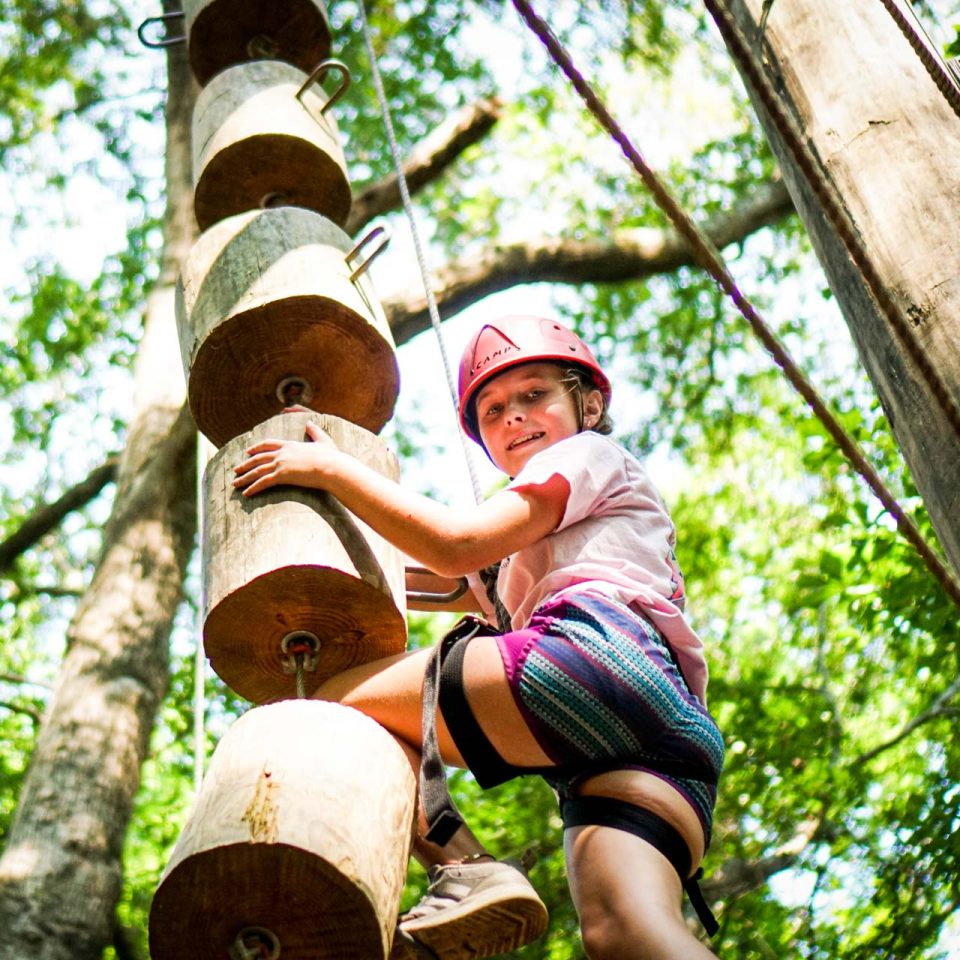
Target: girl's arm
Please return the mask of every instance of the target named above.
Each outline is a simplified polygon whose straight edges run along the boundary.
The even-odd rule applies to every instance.
[[[263,440],[247,450],[248,459],[234,468],[237,476],[233,484],[249,497],[278,484],[288,484],[324,489],[337,498],[344,506],[406,554],[442,576],[457,577],[489,565],[548,535],[562,519],[570,489],[566,480],[556,474],[545,483],[516,490],[505,489],[473,508],[452,508],[406,490],[337,448],[316,424],[308,423],[306,429],[311,442]]]

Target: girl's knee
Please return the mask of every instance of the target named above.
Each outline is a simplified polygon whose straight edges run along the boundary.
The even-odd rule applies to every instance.
[[[713,956],[688,929],[681,916],[653,905],[636,904],[628,913],[601,910],[585,912],[581,917],[581,933],[586,956],[592,960],[699,960]]]
[[[601,903],[595,903],[582,910],[580,918],[581,936],[586,956],[593,960],[611,960],[615,958],[625,957],[623,939],[625,933],[632,925],[627,918],[622,917],[608,905]]]

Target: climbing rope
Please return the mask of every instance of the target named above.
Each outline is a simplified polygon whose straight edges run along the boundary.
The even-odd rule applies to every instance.
[[[365,0],[361,0],[358,4],[364,40],[370,65],[371,73],[379,104],[404,212],[409,223],[430,320],[438,344],[455,417],[458,412],[458,399],[441,324],[441,319],[429,278],[429,269],[421,241],[396,138],[391,114],[383,85],[366,11]],[[457,428],[476,503],[483,499],[473,457],[462,431]]]
[[[960,117],[960,83],[941,58],[931,48],[916,22],[910,19],[894,0],[879,0],[883,5],[908,41],[924,67],[957,116]]]
[[[696,259],[731,300],[792,385],[802,397],[896,523],[899,531],[918,553],[930,571],[953,601],[960,607],[960,585],[895,498],[855,441],[826,406],[813,386],[793,360],[786,349],[738,287],[715,245],[679,205],[666,186],[649,166],[602,101],[574,64],[570,56],[547,24],[526,0],[511,0],[519,15],[538,38],[599,123],[609,133],[675,227],[688,243]],[[960,412],[954,424],[960,436]],[[712,14],[717,4],[706,0]]]

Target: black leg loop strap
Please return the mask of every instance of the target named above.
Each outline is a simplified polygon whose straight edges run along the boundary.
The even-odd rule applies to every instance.
[[[712,937],[718,931],[719,926],[703,895],[698,882],[703,874],[702,868],[690,877],[691,859],[687,845],[677,830],[660,816],[642,808],[614,798],[598,796],[583,796],[563,799],[561,812],[565,828],[587,825],[607,826],[633,834],[650,844],[667,858],[677,872],[692,906],[708,935]]]
[[[463,680],[463,666],[468,640],[478,634],[473,634],[464,640],[454,642],[447,648],[441,665],[438,694],[439,707],[452,737],[466,765],[481,788],[487,789],[529,772],[540,772],[540,767],[530,770],[516,767],[505,762],[480,727],[467,700]]]
[[[422,703],[422,756],[420,774],[420,796],[427,827],[425,839],[444,847],[464,822],[449,793],[444,766],[440,755],[437,737],[436,722],[442,667],[453,651],[458,651],[461,665],[466,644],[472,637],[485,632],[494,632],[482,621],[474,617],[465,617],[441,640],[428,659],[424,680]]]
[[[700,887],[699,882],[704,873],[701,866],[693,876],[684,881],[684,887],[691,904],[701,923],[709,936],[713,937],[719,930],[719,925],[706,900]]]

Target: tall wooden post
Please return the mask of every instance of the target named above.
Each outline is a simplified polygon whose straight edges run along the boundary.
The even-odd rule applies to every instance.
[[[763,0],[726,0],[720,5],[731,12],[750,45],[765,59],[768,76],[818,158],[819,168],[840,197],[884,285],[908,317],[920,347],[952,397],[960,402],[960,120],[880,0],[773,0],[763,37],[758,36]],[[960,438],[903,343],[880,310],[808,181],[794,161],[770,115],[745,76],[750,93],[801,216],[943,546],[955,570],[960,571]],[[906,17],[917,23],[907,3],[896,0]]]
[[[219,742],[199,797],[153,899],[149,945],[154,960],[267,957],[294,960],[385,960],[391,946],[414,826],[416,780],[405,750],[384,728],[348,707],[305,698],[323,679],[349,666],[403,651],[406,641],[403,557],[325,492],[281,485],[249,500],[233,487],[233,467],[263,439],[305,440],[308,420],[319,426],[336,446],[385,476],[397,479],[397,462],[376,434],[392,414],[399,385],[392,335],[365,272],[386,241],[381,229],[355,243],[341,228],[352,201],[332,106],[350,79],[345,65],[328,58],[330,38],[323,0],[186,0],[185,15],[191,66],[202,85],[193,122],[195,214],[204,231],[182,264],[175,305],[191,412],[200,431],[220,449],[205,469],[202,553],[204,648],[213,668],[236,692],[263,706],[246,713]],[[314,83],[331,70],[339,76],[337,92],[320,98]],[[315,412],[280,413],[294,403]]]

